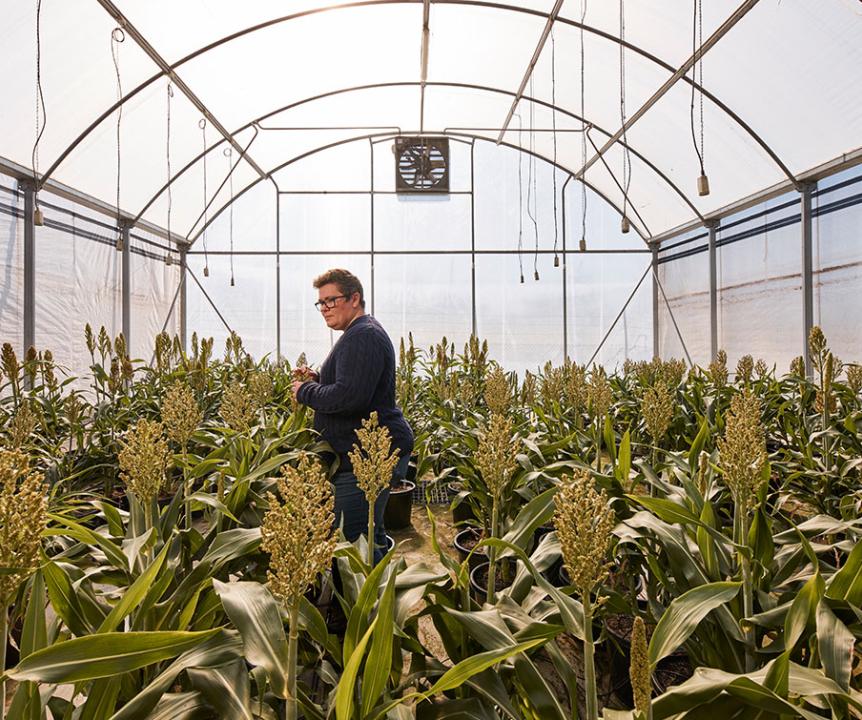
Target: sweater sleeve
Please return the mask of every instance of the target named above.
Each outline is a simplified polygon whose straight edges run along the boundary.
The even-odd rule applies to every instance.
[[[297,400],[322,413],[353,415],[368,408],[384,367],[384,356],[383,349],[372,332],[361,332],[352,337],[343,339],[335,357],[335,382],[325,385],[315,382],[306,382],[298,389]]]

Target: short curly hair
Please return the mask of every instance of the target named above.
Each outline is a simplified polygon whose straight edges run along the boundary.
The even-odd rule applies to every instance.
[[[336,284],[342,294],[351,297],[353,293],[359,293],[360,297],[360,307],[365,308],[364,292],[360,280],[348,270],[339,268],[334,268],[326,271],[313,280],[313,286],[316,290],[327,284],[331,283]]]

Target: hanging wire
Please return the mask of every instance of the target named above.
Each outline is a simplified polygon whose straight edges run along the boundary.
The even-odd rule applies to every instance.
[[[557,254],[558,238],[557,195],[557,147],[556,124],[555,65],[555,35],[552,28],[551,35],[551,84],[552,106],[552,122],[553,156],[552,178],[553,194],[554,236],[554,267],[559,267],[559,258]]]
[[[692,67],[692,77],[690,103],[690,123],[691,135],[695,151],[697,155],[700,169],[700,175],[698,179],[698,192],[701,197],[710,194],[709,185],[704,166],[704,137],[703,92],[699,92],[699,138],[695,126],[695,85],[703,86],[703,59],[701,55]],[[703,42],[702,11],[702,0],[693,0],[692,47],[692,55],[694,55]]]
[[[174,95],[172,84],[168,81],[166,96],[166,157],[167,179],[167,226],[168,246],[170,247],[172,237],[171,230],[172,197],[171,166],[171,100]],[[170,249],[165,256],[169,257]]]
[[[33,172],[34,194],[34,224],[42,226],[43,222],[42,212],[38,203],[38,186],[39,145],[47,123],[47,117],[41,80],[41,0],[37,0],[36,7],[36,95],[35,118],[35,133],[36,137],[31,156],[31,163]]]
[[[535,248],[534,263],[534,280],[539,281],[539,275],[537,267],[538,249],[538,226],[536,216],[536,204],[537,184],[536,179],[537,171],[535,149],[535,105],[531,101],[529,111],[529,144],[530,156],[528,160],[528,180],[527,213],[533,225],[534,231]],[[533,87],[533,79],[531,75],[530,82],[530,96],[534,98]],[[532,201],[532,211],[531,208],[531,199]]]
[[[520,284],[524,283],[522,250],[523,246],[523,164],[522,121],[519,113],[514,113],[514,117],[518,120],[518,192],[518,259],[520,275]]]
[[[580,35],[580,114],[586,130],[587,123],[585,119],[585,53],[584,26],[587,9],[587,0],[581,0]],[[587,190],[585,181],[581,179],[582,204],[582,231],[579,246],[580,251],[586,251]],[[581,167],[585,167],[587,160],[587,140],[586,131],[581,134]]]
[[[620,117],[622,130],[623,154],[622,176],[623,184],[623,202],[621,226],[621,231],[625,233],[629,232],[630,226],[627,214],[628,196],[631,179],[631,160],[627,140],[626,123],[627,119],[626,102],[625,57],[625,0],[620,0],[619,7],[620,37],[619,49],[620,87]]]
[[[121,226],[120,194],[121,188],[121,126],[123,105],[122,101],[123,95],[118,53],[120,43],[125,41],[125,34],[121,27],[115,27],[111,33],[111,50],[117,85],[117,95],[118,103],[116,125],[116,218],[118,235],[117,250],[123,250],[123,240]]]
[[[223,153],[228,159],[229,172],[228,170],[230,198],[229,215],[230,269],[230,286],[235,287],[234,268],[234,237],[233,233],[234,197],[232,154],[232,146],[224,149]]]
[[[202,132],[203,162],[203,202],[204,206],[203,219],[202,242],[205,260],[204,276],[208,278],[209,274],[207,248],[207,158],[206,127],[207,123],[206,118],[200,118],[198,125]]]

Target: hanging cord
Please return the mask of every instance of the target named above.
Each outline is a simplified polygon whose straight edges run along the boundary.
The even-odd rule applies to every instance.
[[[529,113],[529,142],[530,156],[528,160],[528,182],[527,213],[533,225],[534,231],[535,248],[534,263],[534,279],[538,282],[539,276],[537,267],[538,249],[538,226],[536,216],[536,204],[537,184],[536,180],[537,170],[535,159],[535,110],[534,103],[531,102]],[[533,97],[533,79],[531,76],[530,83],[530,96]],[[532,201],[532,211],[531,208],[531,199]]]
[[[47,123],[47,116],[41,79],[41,8],[42,0],[37,0],[36,7],[36,90],[35,125],[36,137],[31,156],[31,161],[33,173],[34,191],[34,218],[38,216],[41,221],[41,213],[38,202],[38,181],[39,145]],[[38,221],[36,225],[42,225]]]
[[[167,226],[168,244],[169,248],[172,239],[171,228],[172,197],[171,166],[171,148],[170,144],[171,138],[171,100],[174,95],[172,84],[168,81],[166,96],[166,105],[167,109],[166,116],[166,156],[167,178]],[[165,257],[169,257],[170,249]]]
[[[629,220],[627,215],[628,197],[631,179],[631,160],[627,140],[627,133],[625,128],[627,119],[626,100],[625,55],[625,0],[620,0],[619,8],[620,12],[620,42],[619,47],[620,59],[619,63],[620,71],[620,114],[622,131],[623,151],[623,164],[622,168],[623,190],[623,214],[621,222],[621,231],[625,233],[629,232],[630,226]]]
[[[519,112],[514,114],[518,121],[518,191],[519,195],[518,212],[518,258],[520,274],[520,283],[524,284],[522,251],[523,243],[523,175],[522,122]]]
[[[698,192],[701,197],[709,194],[709,185],[704,166],[704,135],[703,92],[699,92],[699,138],[695,126],[695,85],[703,86],[703,60],[702,55],[692,67],[692,77],[690,103],[690,126],[693,145],[698,158],[700,173],[698,180]],[[692,47],[692,55],[694,55],[703,42],[702,11],[702,0],[693,0]]]
[[[554,267],[559,267],[559,258],[557,254],[558,238],[557,195],[557,147],[556,124],[555,67],[555,35],[552,28],[551,37],[551,62],[552,120],[553,156],[552,179],[553,197],[554,233]]]
[[[233,174],[232,153],[232,149],[230,146],[224,149],[223,153],[228,159],[229,171],[228,175],[229,181],[230,200],[229,213],[229,231],[230,253],[230,286],[235,287],[234,268],[234,238],[233,234],[234,196]]]
[[[117,27],[112,30],[111,37],[111,50],[117,85],[117,96],[118,102],[116,126],[116,216],[118,235],[118,249],[123,250],[120,201],[121,179],[121,125],[123,105],[122,101],[123,95],[118,53],[120,43],[125,41],[125,34],[121,27]]]
[[[206,118],[200,118],[198,125],[202,132],[203,162],[203,201],[204,205],[203,218],[202,243],[204,252],[205,260],[204,276],[208,278],[209,274],[207,248],[207,158],[206,127],[207,123]]]
[[[585,167],[587,160],[587,142],[586,131],[587,123],[585,119],[585,59],[584,28],[585,18],[587,11],[587,0],[581,0],[580,35],[580,72],[581,76],[580,91],[580,113],[585,130],[581,134],[581,167]],[[587,190],[585,181],[581,179],[582,207],[582,231],[579,246],[580,251],[586,251]]]

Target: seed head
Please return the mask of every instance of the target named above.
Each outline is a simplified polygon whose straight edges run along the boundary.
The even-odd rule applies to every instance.
[[[640,714],[644,717],[648,717],[651,700],[651,676],[645,625],[643,619],[639,616],[635,616],[631,639],[631,654],[629,671],[634,700],[635,712]]]
[[[826,339],[822,329],[818,326],[813,326],[810,331],[808,340],[809,344],[809,352],[812,357],[819,357],[826,349]]]
[[[12,448],[21,448],[25,446],[36,427],[38,419],[29,401],[23,400],[8,423],[9,443]]]
[[[855,365],[849,365],[846,372],[847,378],[847,384],[854,396],[857,396],[862,388],[862,365],[857,364]]]
[[[17,388],[18,382],[19,364],[14,350],[9,342],[3,344],[2,349],[2,365],[3,371],[12,384]]]
[[[105,327],[101,325],[98,337],[98,346],[100,354],[103,359],[112,354],[112,343]]]
[[[250,373],[248,380],[249,393],[255,406],[259,409],[265,407],[272,397],[273,387],[273,377],[269,370],[264,369]]]
[[[169,387],[162,403],[161,416],[169,439],[186,449],[192,435],[201,423],[203,416],[192,391],[188,386],[180,382],[176,382]]]
[[[53,359],[53,353],[49,350],[45,350],[41,359],[40,365],[42,376],[43,384],[47,387],[50,392],[56,392],[59,388],[55,372],[55,365]]]
[[[475,456],[475,465],[492,495],[501,498],[506,486],[517,468],[517,460],[518,444],[517,439],[513,440],[513,430],[511,421],[507,416],[492,414],[487,430],[482,433]]]
[[[18,450],[0,450],[0,567],[16,569],[12,573],[0,576],[0,602],[5,606],[10,603],[22,582],[38,567],[42,535],[47,525],[47,498],[42,474],[30,470],[28,457]]]
[[[608,572],[607,555],[610,547],[615,520],[614,514],[608,503],[608,499],[604,491],[596,492],[589,471],[582,470],[573,477],[563,476],[555,497],[555,524],[561,544],[564,562],[573,584],[584,597],[604,580]]]
[[[564,396],[568,407],[573,413],[578,413],[582,412],[586,405],[588,388],[587,383],[587,373],[586,366],[580,365],[567,360],[563,367],[564,371]]]
[[[605,371],[601,366],[597,366],[591,371],[587,395],[594,417],[602,419],[606,416],[610,408],[612,401],[612,390]]]
[[[166,372],[170,369],[171,344],[170,336],[165,332],[160,332],[155,339],[155,356],[157,371],[160,375]]]
[[[827,352],[823,365],[822,376],[822,388],[817,390],[815,401],[815,407],[818,412],[826,412],[831,413],[835,411],[837,406],[832,387],[836,373],[836,360],[831,352]]]
[[[484,395],[485,402],[491,413],[500,414],[505,414],[509,407],[511,397],[509,381],[506,375],[500,367],[496,365],[488,375],[485,382]]]
[[[654,443],[659,443],[664,437],[673,418],[674,412],[674,399],[672,391],[665,383],[661,382],[646,390],[642,403],[642,410],[647,431]]]
[[[804,378],[806,374],[805,371],[805,366],[804,359],[801,355],[796,357],[791,361],[790,368],[790,373],[795,376],[799,378]]]
[[[762,359],[758,359],[755,365],[754,369],[755,375],[759,378],[757,379],[762,379],[766,377],[769,371],[766,362]]]
[[[84,406],[77,394],[73,392],[64,399],[63,404],[66,416],[70,426],[70,431],[73,433],[76,427],[83,417]]]
[[[93,331],[91,326],[88,322],[85,326],[85,340],[86,346],[91,356],[95,353],[96,343]]]
[[[30,346],[26,352],[23,367],[29,382],[29,387],[34,387],[35,385],[39,362],[39,356],[34,346]]]
[[[262,549],[270,555],[269,581],[271,592],[288,607],[292,607],[330,564],[337,543],[332,531],[334,519],[334,500],[327,477],[317,460],[310,461],[307,455],[300,459],[299,467],[283,466],[277,484],[281,502],[272,493],[268,493],[269,511],[265,514],[261,527]]]
[[[256,408],[253,400],[247,389],[237,380],[233,380],[224,391],[219,412],[221,417],[230,428],[237,432],[244,432],[248,430],[256,416]]]
[[[121,471],[120,477],[129,489],[144,503],[148,503],[157,496],[165,481],[165,476],[168,465],[169,453],[168,445],[163,435],[162,423],[141,418],[128,433],[118,457]]]
[[[715,388],[719,389],[726,386],[728,380],[727,357],[726,352],[722,349],[717,352],[716,359],[710,363],[708,373],[711,381]]]
[[[542,403],[545,408],[551,407],[554,402],[558,402],[564,397],[565,391],[565,377],[563,368],[554,368],[550,362],[546,362],[541,377],[541,389]]]
[[[369,505],[373,505],[380,493],[388,487],[394,470],[399,459],[397,451],[391,451],[391,436],[388,428],[379,425],[377,412],[373,411],[367,419],[362,421],[362,428],[357,430],[356,434],[359,441],[348,454],[359,487],[364,493]]]
[[[746,385],[750,383],[754,366],[754,362],[751,355],[746,354],[739,359],[736,372],[737,380],[741,380]]]
[[[123,333],[119,333],[115,339],[114,343],[114,347],[115,353],[121,360],[127,357],[127,350],[126,341]]]
[[[718,441],[721,465],[723,469],[725,482],[731,492],[735,503],[747,512],[757,504],[757,496],[762,483],[762,469],[767,459],[765,438],[761,417],[761,406],[758,398],[747,389],[732,398],[730,410],[726,423],[724,437]]]
[[[529,371],[526,371],[521,388],[520,397],[522,404],[523,404],[529,407],[536,403],[537,395],[537,389],[536,376]]]

